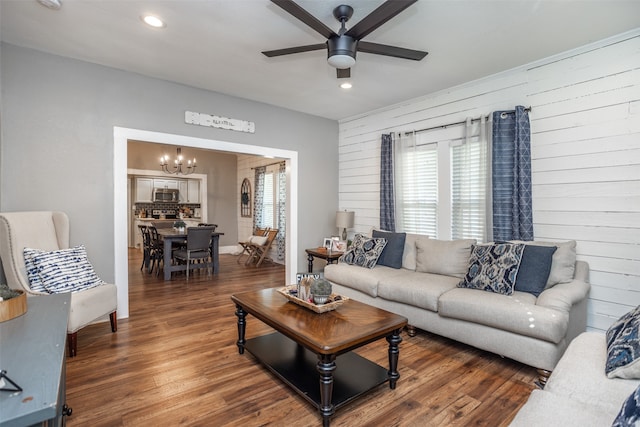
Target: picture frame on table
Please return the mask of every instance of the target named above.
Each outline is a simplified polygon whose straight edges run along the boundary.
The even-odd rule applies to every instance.
[[[346,251],[347,247],[347,242],[344,240],[337,239],[339,240],[332,239],[332,251],[342,252]]]
[[[323,243],[322,247],[328,250],[331,250],[332,246],[332,238],[328,237],[326,237],[323,239]]]

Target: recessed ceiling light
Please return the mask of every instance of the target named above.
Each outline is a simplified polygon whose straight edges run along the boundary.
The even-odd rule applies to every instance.
[[[343,82],[345,83],[341,83],[340,86],[343,89],[350,89],[352,88],[352,84],[349,82]]]
[[[148,25],[155,28],[162,28],[166,27],[166,24],[159,18],[155,16],[151,15],[146,15],[140,18]]]

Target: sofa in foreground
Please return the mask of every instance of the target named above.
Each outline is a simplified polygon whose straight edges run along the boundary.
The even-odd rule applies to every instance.
[[[574,339],[554,370],[543,390],[533,390],[528,400],[510,424],[514,427],[535,427],[568,426],[593,427],[612,426],[626,401],[640,385],[640,380],[636,379],[608,378],[605,372],[605,367],[607,356],[607,343],[604,334],[597,332],[585,332]],[[624,422],[619,425],[638,425]]]
[[[415,334],[417,328],[450,338],[518,361],[539,369],[541,387],[573,338],[586,330],[588,283],[588,264],[575,260],[575,241],[554,243],[528,241],[520,256],[547,246],[544,257],[521,257],[516,268],[506,269],[499,259],[489,268],[482,263],[497,252],[521,248],[521,243],[500,247],[493,245],[476,245],[475,240],[460,240],[444,241],[411,234],[381,232],[374,229],[372,237],[357,235],[352,246],[339,263],[325,266],[324,277],[333,283],[335,292],[363,302],[407,317],[409,321],[409,335]],[[526,272],[532,269],[537,276],[538,296],[533,293],[524,279]],[[508,284],[497,286],[485,280],[493,275]],[[475,289],[467,287],[475,285],[484,268],[484,278]],[[384,249],[380,250],[380,238],[385,240]],[[525,291],[517,285],[521,278]]]

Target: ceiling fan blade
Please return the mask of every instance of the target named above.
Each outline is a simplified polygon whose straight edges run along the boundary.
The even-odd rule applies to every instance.
[[[291,0],[270,0],[275,4],[280,7],[299,20],[319,33],[327,39],[333,36],[337,36],[337,34],[323,23],[293,1]]]
[[[291,54],[300,53],[318,50],[326,49],[327,47],[326,43],[320,43],[322,44],[317,44],[301,46],[294,47],[274,50],[269,51],[265,51],[261,52],[268,57],[273,57]]]
[[[359,41],[357,45],[357,50],[361,52],[382,55],[411,60],[419,61],[425,57],[428,53],[428,52],[403,48],[399,47],[367,42],[363,41]]]
[[[337,73],[337,78],[350,78],[350,68],[346,69],[336,69]]]
[[[418,0],[388,0],[380,6],[347,31],[345,34],[358,40],[363,38],[392,18],[416,2]]]

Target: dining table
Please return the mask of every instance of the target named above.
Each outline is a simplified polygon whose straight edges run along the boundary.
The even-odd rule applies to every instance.
[[[171,273],[177,271],[187,271],[187,264],[172,264],[172,249],[174,242],[179,243],[186,242],[187,237],[187,233],[186,229],[182,230],[171,228],[158,228],[157,231],[159,236],[163,241],[163,260],[164,280],[171,280]],[[219,271],[219,237],[225,233],[213,231],[210,246],[211,253],[213,274],[217,274]]]

